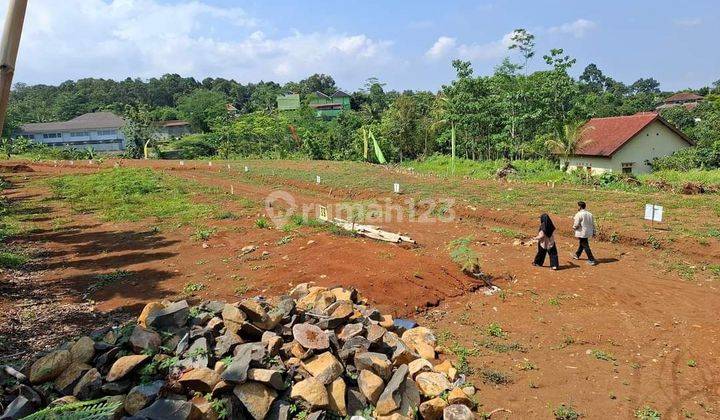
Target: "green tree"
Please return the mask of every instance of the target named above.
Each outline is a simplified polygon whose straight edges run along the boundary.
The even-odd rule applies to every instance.
[[[224,117],[227,113],[226,109],[227,99],[222,93],[203,89],[198,89],[187,95],[179,98],[177,107],[179,116],[188,121],[194,129],[203,132],[208,132],[212,123],[218,118]]]
[[[129,157],[136,159],[143,157],[146,148],[153,147],[157,137],[151,114],[147,107],[142,106],[127,106],[125,110],[125,117],[126,123],[123,129],[126,146],[126,152]]]
[[[573,121],[565,124],[561,130],[557,132],[554,136],[546,141],[546,146],[560,159],[562,171],[567,170],[570,157],[576,153],[576,151],[588,145],[592,141],[587,138],[585,134],[589,128],[585,126],[585,122],[579,121]]]

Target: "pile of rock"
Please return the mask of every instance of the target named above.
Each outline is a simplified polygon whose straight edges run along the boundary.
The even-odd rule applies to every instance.
[[[316,287],[301,283],[287,295],[270,301],[260,297],[231,304],[213,301],[190,307],[186,301],[149,303],[143,310],[136,323],[103,330],[69,343],[37,360],[20,372],[7,367],[0,371],[5,408],[2,418],[21,418],[46,407],[102,398],[115,404],[111,417],[141,419],[257,419],[326,418],[347,417],[390,419],[413,419],[417,412],[424,419],[471,419],[475,389],[464,384],[464,379],[449,360],[440,362],[435,358],[439,349],[433,332],[410,321],[392,318],[369,306],[353,289]]]

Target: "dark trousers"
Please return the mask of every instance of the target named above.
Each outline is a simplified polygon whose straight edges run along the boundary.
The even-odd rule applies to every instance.
[[[559,265],[557,246],[555,245],[551,248],[547,250],[543,248],[538,243],[538,248],[536,256],[535,255],[534,263],[540,266],[543,266],[547,254],[549,254],[550,260],[550,267],[558,267]]]
[[[584,250],[586,254],[589,261],[594,261],[595,259],[590,248],[589,243],[589,239],[587,238],[579,238],[579,245],[575,255],[579,258]]]

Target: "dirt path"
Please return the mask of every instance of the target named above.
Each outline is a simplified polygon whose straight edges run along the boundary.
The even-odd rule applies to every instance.
[[[56,202],[47,210],[45,220],[37,220],[38,231],[18,241],[43,249],[42,263],[31,268],[35,281],[56,292],[64,304],[88,304],[82,296],[99,283],[98,274],[124,273],[87,296],[97,302],[96,311],[137,310],[149,300],[178,297],[189,282],[206,286],[191,298],[235,300],[244,293],[273,295],[303,281],[358,287],[370,300],[397,315],[411,315],[436,328],[446,347],[469,352],[470,379],[480,390],[479,399],[485,412],[501,406],[514,411],[510,418],[552,418],[551,411],[561,403],[571,404],[588,418],[633,418],[635,410],[647,404],[664,413],[663,418],[681,418],[690,413],[696,418],[720,417],[720,299],[719,282],[700,278],[689,282],[659,268],[667,253],[631,244],[593,243],[593,250],[604,262],[595,268],[567,258],[575,243],[571,236],[559,236],[562,270],[555,272],[529,265],[535,249],[516,244],[498,228],[522,230],[528,236],[534,233],[529,221],[512,226],[487,215],[491,209],[460,204],[454,222],[429,224],[404,222],[382,223],[387,230],[409,232],[422,246],[412,250],[360,238],[350,238],[305,228],[293,234],[253,226],[260,212],[247,214],[229,196],[222,205],[243,215],[242,219],[210,222],[220,232],[205,242],[191,239],[192,227],[155,232],[153,221],[119,224],[99,222],[94,215],[72,215]],[[261,180],[204,169],[173,170],[164,162],[157,165],[180,177],[234,192],[259,203],[274,189],[290,191],[299,205],[321,202],[329,205],[344,200],[350,192],[279,178]],[[480,254],[484,268],[504,290],[489,298],[448,259],[446,245],[453,239],[470,235],[478,238],[473,247]],[[49,192],[31,181],[62,173],[96,170],[38,165],[32,173],[11,173],[16,199],[47,196]],[[502,386],[489,383],[488,369],[507,374],[511,382]],[[352,196],[356,201],[397,197],[367,193]],[[486,328],[496,322],[504,331],[502,338],[488,335]],[[252,244],[260,247],[254,253],[240,255],[240,248]],[[709,259],[709,255],[690,256],[690,264]],[[10,298],[0,301],[3,311],[14,305]],[[567,231],[569,221],[560,218],[558,225]],[[17,273],[3,273],[17,280]],[[415,316],[416,309],[428,309]]]

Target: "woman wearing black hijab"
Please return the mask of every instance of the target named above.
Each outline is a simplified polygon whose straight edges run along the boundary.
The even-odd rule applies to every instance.
[[[547,253],[550,257],[550,265],[553,270],[557,270],[559,266],[558,253],[554,237],[555,226],[554,225],[548,214],[544,213],[540,216],[540,225],[539,232],[535,239],[538,241],[538,249],[533,264],[535,266],[543,266],[545,259]]]

